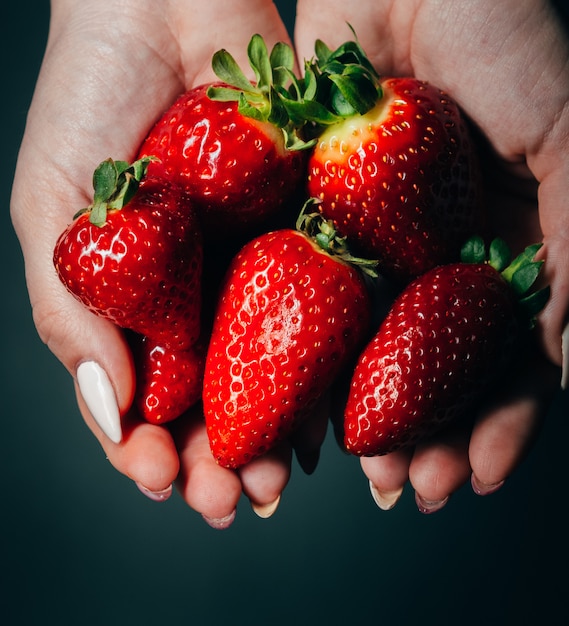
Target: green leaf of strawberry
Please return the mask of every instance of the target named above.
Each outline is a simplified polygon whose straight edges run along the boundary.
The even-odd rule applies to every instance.
[[[476,236],[469,239],[462,248],[461,258],[464,263],[482,263],[486,262],[497,271],[510,286],[516,296],[520,312],[520,319],[530,328],[534,327],[536,315],[543,309],[550,295],[549,285],[534,292],[529,292],[535,284],[544,262],[543,260],[535,260],[536,255],[543,245],[538,243],[526,247],[515,259],[511,260],[511,252],[505,241],[500,238],[495,238],[491,243],[487,252],[484,241],[481,237]]]
[[[238,101],[240,114],[258,121],[268,122],[282,130],[287,150],[305,150],[313,146],[313,141],[305,142],[301,136],[301,131],[306,123],[306,117],[294,111],[289,111],[288,104],[295,101],[295,97],[299,92],[299,81],[293,72],[294,66],[294,52],[286,43],[278,42],[273,48],[270,54],[262,37],[256,33],[251,39],[247,48],[249,63],[255,75],[254,83],[250,82],[231,54],[225,49],[217,51],[212,58],[212,67],[217,77],[231,88],[212,86],[208,89],[208,98],[219,101]]]
[[[109,158],[98,165],[93,176],[93,183],[94,193],[92,205],[87,209],[90,213],[90,222],[97,226],[102,226],[106,221],[107,211],[111,209],[122,209],[132,198],[138,189],[140,183],[146,174],[149,163],[156,159],[150,156],[138,160],[131,164],[124,161],[115,161]]]

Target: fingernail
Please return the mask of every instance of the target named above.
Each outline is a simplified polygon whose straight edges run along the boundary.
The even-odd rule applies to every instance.
[[[561,344],[562,350],[562,364],[561,387],[562,390],[566,390],[569,386],[569,323],[565,328],[562,334],[562,340]]]
[[[390,492],[378,490],[376,486],[370,480],[369,483],[370,491],[374,501],[379,508],[386,511],[393,509],[400,498],[404,488]]]
[[[202,517],[207,524],[211,527],[217,530],[222,530],[228,528],[233,522],[236,516],[236,510],[234,509],[230,514],[224,517],[220,518],[213,518],[206,516],[202,514]]]
[[[92,416],[103,431],[114,443],[120,443],[122,435],[119,410],[114,391],[106,372],[95,362],[87,361],[80,364],[77,370],[77,379],[81,394]]]
[[[416,504],[420,512],[424,514],[431,514],[436,512],[443,508],[449,500],[448,496],[441,500],[434,501],[428,500],[424,498],[417,493],[415,493],[415,498]]]
[[[172,484],[166,488],[162,490],[158,491],[153,491],[147,488],[139,482],[135,482],[136,485],[140,491],[142,493],[148,498],[156,502],[163,502],[169,499],[172,494],[173,490]]]
[[[481,481],[472,473],[471,478],[471,483],[473,491],[478,495],[482,496],[489,495],[495,492],[501,488],[505,481],[503,480],[493,484],[488,484]]]
[[[256,515],[264,519],[270,518],[275,512],[279,505],[281,496],[279,495],[274,501],[268,504],[261,505],[251,502],[251,506]]]

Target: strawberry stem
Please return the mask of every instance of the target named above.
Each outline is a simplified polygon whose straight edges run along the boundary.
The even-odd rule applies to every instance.
[[[309,199],[305,204],[300,213],[295,227],[311,239],[323,250],[327,253],[340,259],[344,262],[356,267],[365,274],[373,279],[378,278],[377,265],[378,267],[378,261],[356,257],[351,254],[348,247],[346,237],[340,236],[336,229],[332,220],[326,220],[319,212],[307,212],[316,202],[314,199]]]

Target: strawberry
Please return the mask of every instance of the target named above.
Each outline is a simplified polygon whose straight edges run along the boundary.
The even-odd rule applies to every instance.
[[[199,226],[183,192],[176,186],[144,176],[150,159],[142,159],[129,166],[126,162],[107,160],[99,165],[94,174],[94,202],[89,208],[81,212],[61,235],[54,249],[54,263],[60,279],[71,293],[90,310],[120,326],[134,331],[172,348],[185,349],[194,344],[200,332],[202,246]]]
[[[548,295],[547,288],[528,294],[542,263],[533,259],[540,245],[529,247],[508,266],[508,251],[502,240],[495,240],[490,247],[490,260],[486,263],[484,244],[476,237],[464,247],[464,261],[434,268],[408,285],[397,298],[377,333],[361,354],[353,375],[344,420],[346,450],[356,455],[381,455],[415,443],[468,411],[491,385],[498,384],[513,356],[524,329],[545,303]]]
[[[320,210],[346,237],[355,253],[379,260],[381,273],[402,285],[434,266],[459,259],[461,243],[476,232],[483,232],[483,218],[477,158],[466,122],[458,106],[449,95],[430,84],[412,77],[379,77],[357,42],[347,42],[334,51],[317,41],[317,59],[308,64],[306,72],[313,104],[322,105],[312,113],[318,140],[311,154],[308,165],[308,195],[320,200]]]
[[[162,424],[178,418],[201,399],[205,353],[205,348],[200,341],[185,350],[171,349],[145,337],[140,337],[140,344],[136,350],[137,384],[135,402],[143,418],[150,423]]]
[[[198,86],[181,95],[156,123],[141,146],[139,156],[155,155],[159,160],[150,166],[150,173],[181,185],[189,194],[202,220],[206,234],[214,233],[216,240],[224,230],[233,236],[237,229],[250,233],[256,227],[279,213],[304,180],[306,159],[301,150],[304,145],[298,138],[295,129],[277,105],[276,87],[283,88],[294,62],[293,50],[284,43],[276,44],[270,56],[262,38],[257,35],[251,41],[249,48],[250,63],[257,77],[256,84],[250,83],[227,50],[220,50],[214,55],[212,65],[222,82]]]
[[[370,321],[370,299],[362,273],[345,260],[350,260],[342,240],[328,223],[322,222],[317,214],[302,214],[298,229],[280,229],[263,234],[246,244],[231,263],[218,304],[206,360],[203,394],[204,413],[212,453],[221,466],[237,468],[268,451],[297,427],[367,335]]]

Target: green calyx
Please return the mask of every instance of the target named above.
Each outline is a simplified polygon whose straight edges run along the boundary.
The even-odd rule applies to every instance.
[[[282,42],[277,43],[269,53],[263,38],[259,35],[253,35],[248,47],[249,63],[255,75],[256,82],[249,81],[235,60],[227,50],[220,50],[212,57],[212,67],[217,77],[229,87],[209,87],[208,96],[214,100],[238,102],[238,109],[241,114],[257,120],[271,123],[282,130],[287,148],[293,150],[307,149],[313,146],[322,129],[354,115],[363,115],[373,108],[383,95],[379,77],[357,40],[346,42],[333,51],[320,40],[315,43],[315,57],[305,63],[305,73],[302,78],[294,73],[294,52],[290,46]]]
[[[315,58],[305,64],[305,81],[312,86],[309,95],[315,92],[314,97],[329,113],[328,119],[312,120],[320,124],[335,123],[341,119],[357,115],[364,115],[376,105],[383,95],[380,78],[358,41],[354,29],[349,25],[355,39],[344,43],[335,50],[331,50],[322,40],[317,40],[315,46]]]
[[[378,265],[377,261],[356,257],[351,254],[347,245],[346,237],[340,236],[331,220],[326,220],[318,211],[308,211],[315,203],[314,199],[309,199],[305,204],[296,222],[296,229],[303,233],[311,239],[324,251],[330,255],[338,258],[344,262],[357,268],[365,274],[374,279],[378,277],[377,269]]]
[[[75,215],[74,219],[85,212],[89,212],[89,221],[100,228],[105,224],[108,210],[122,209],[134,196],[142,180],[146,174],[149,163],[156,160],[155,157],[145,157],[130,164],[124,161],[115,161],[110,158],[99,164],[93,175],[93,186],[94,190],[93,203],[87,208],[80,211]]]
[[[464,244],[461,253],[462,261],[468,263],[487,263],[494,268],[511,287],[517,298],[521,316],[529,322],[530,328],[534,326],[536,317],[546,304],[550,295],[550,286],[531,291],[534,287],[544,262],[543,260],[535,260],[536,255],[543,244],[532,244],[511,261],[511,251],[505,242],[499,238],[494,239],[487,250],[482,237],[473,237]]]
[[[213,101],[238,102],[238,110],[242,115],[259,121],[271,123],[283,132],[287,149],[292,150],[306,149],[314,144],[303,141],[300,132],[306,120],[290,115],[286,103],[297,98],[295,85],[299,82],[294,73],[295,56],[291,46],[279,41],[269,53],[263,38],[257,34],[252,37],[247,49],[249,62],[256,80],[253,84],[245,75],[231,54],[225,49],[217,51],[212,58],[212,68],[218,78],[229,87],[212,86],[208,90],[208,95]]]
[[[365,114],[378,104],[383,95],[379,74],[375,70],[358,41],[353,28],[348,25],[354,35],[354,40],[345,42],[333,51],[321,40],[316,41],[314,58],[305,62],[303,79],[294,77],[291,86],[286,94],[281,94],[281,99],[289,117],[294,123],[303,128],[304,137],[313,139],[319,136],[326,127],[337,124],[350,117]]]

